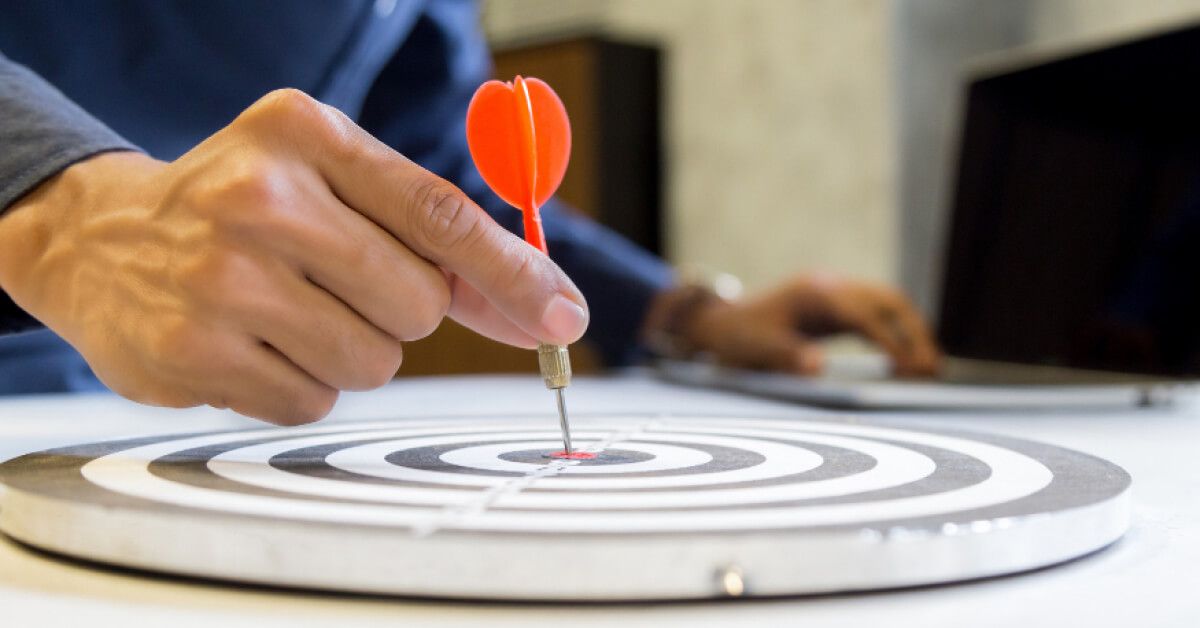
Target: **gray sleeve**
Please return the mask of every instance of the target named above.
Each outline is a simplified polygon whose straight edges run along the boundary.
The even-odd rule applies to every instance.
[[[100,152],[115,150],[137,150],[134,146],[87,113],[35,73],[0,54],[0,213],[38,184],[76,162]]]
[[[116,150],[137,150],[134,146],[87,113],[35,73],[0,54],[0,213],[37,185],[76,162],[101,152]],[[38,324],[0,291],[0,334],[33,327]]]

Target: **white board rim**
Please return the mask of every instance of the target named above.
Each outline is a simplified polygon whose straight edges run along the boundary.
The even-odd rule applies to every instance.
[[[262,561],[232,567],[223,557],[278,555],[271,545],[310,548],[337,527],[310,523],[294,527],[278,521],[238,519],[236,527],[218,517],[193,517],[183,512],[166,512],[152,518],[135,509],[78,502],[34,494],[10,487],[0,495],[0,531],[29,546],[90,562],[208,580],[282,588],[421,598],[545,602],[607,602],[693,600],[728,597],[716,578],[720,569],[734,567],[744,575],[747,597],[798,596],[915,587],[1008,575],[1055,565],[1097,552],[1119,540],[1131,526],[1130,488],[1099,502],[1060,511],[1011,517],[1005,526],[989,526],[986,532],[976,532],[966,525],[956,535],[922,532],[906,536],[903,529],[871,541],[849,530],[830,530],[800,534],[778,531],[589,539],[609,566],[637,565],[630,575],[645,574],[639,582],[620,578],[609,569],[592,578],[578,562],[578,538],[508,534],[492,543],[480,538],[418,537],[381,528],[347,537],[324,553],[292,553],[291,564],[271,566]],[[382,545],[403,550],[410,567],[420,567],[419,577],[407,582],[392,572],[328,577],[356,553],[377,558]],[[822,565],[820,578],[789,576],[784,583],[776,574],[787,573],[792,555],[844,555],[871,548],[857,560]],[[491,569],[429,569],[451,560],[454,550],[519,570],[507,578]],[[137,557],[121,551],[135,546],[157,550]],[[577,569],[554,567],[574,559]],[[163,543],[146,543],[148,536],[162,538]],[[189,555],[187,560],[175,560],[172,552]],[[528,543],[536,543],[536,554],[529,553]],[[218,554],[207,550],[225,544]]]

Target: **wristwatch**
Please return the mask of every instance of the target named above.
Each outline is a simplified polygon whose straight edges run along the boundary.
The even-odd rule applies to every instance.
[[[673,359],[695,359],[704,352],[691,341],[690,328],[698,312],[714,303],[733,301],[740,297],[742,290],[741,281],[731,274],[704,272],[693,268],[681,270],[679,274],[683,279],[679,286],[663,294],[652,308],[647,318],[644,337],[647,348],[656,356]]]

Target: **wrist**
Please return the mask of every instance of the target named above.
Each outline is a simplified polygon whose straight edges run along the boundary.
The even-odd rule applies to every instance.
[[[706,340],[710,336],[704,332],[716,312],[731,307],[731,303],[725,300],[709,287],[692,283],[687,283],[660,293],[651,304],[643,334],[645,344],[655,355],[679,359],[687,359],[708,351],[712,348]]]
[[[91,213],[114,193],[114,189],[132,184],[141,164],[158,162],[140,153],[123,151],[101,153],[73,164],[40,184],[21,197],[0,215],[0,288],[21,307],[29,311],[32,304],[43,300],[35,293],[40,289],[48,289],[52,283],[38,280],[39,270],[55,257],[53,253],[72,241],[73,228],[79,217]]]

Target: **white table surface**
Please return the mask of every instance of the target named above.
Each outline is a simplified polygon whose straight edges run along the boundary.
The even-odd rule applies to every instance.
[[[408,625],[431,626],[487,625],[496,626],[629,624],[851,626],[1200,626],[1200,399],[1188,397],[1171,408],[1099,412],[1009,413],[871,413],[867,418],[884,424],[960,428],[1031,438],[1092,453],[1122,465],[1133,475],[1134,528],[1115,546],[1082,560],[1032,573],[963,584],[881,593],[778,600],[603,606],[544,606],[524,604],[472,604],[330,595],[179,580],[154,575],[94,567],[33,552],[5,538],[0,539],[0,626],[203,626],[327,626]],[[110,395],[0,398],[0,460],[32,451],[83,442],[165,433],[259,426],[246,418],[207,409],[180,411],[142,407]],[[457,413],[473,415],[552,412],[552,398],[535,377],[401,380],[376,392],[345,395],[327,422]],[[695,412],[758,416],[821,416],[832,412],[708,391],[680,388],[634,377],[579,380],[567,393],[573,412]]]

